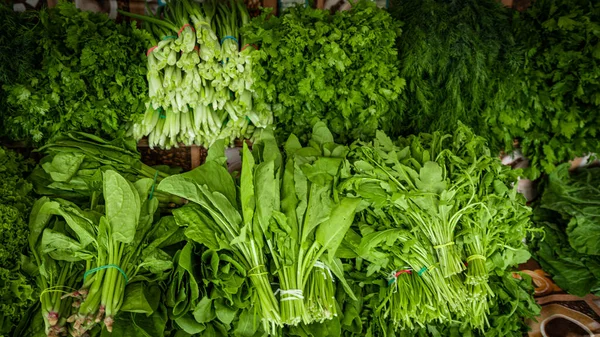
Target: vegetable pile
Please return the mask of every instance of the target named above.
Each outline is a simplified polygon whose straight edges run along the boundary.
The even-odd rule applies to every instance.
[[[241,1],[235,0],[224,3],[210,0],[202,4],[187,0],[177,0],[162,8],[163,19],[122,13],[146,21],[146,29],[154,35],[152,46],[147,53],[149,93],[150,101],[143,120],[133,126],[133,135],[136,140],[149,135],[149,145],[169,148],[179,143],[209,146],[223,138],[229,145],[237,138],[250,138],[255,127],[264,127],[272,122],[271,113],[257,114],[253,108],[252,95],[254,79],[252,75],[252,53],[256,46],[246,45],[239,33],[239,28],[250,20],[247,10]]]
[[[8,336],[14,326],[18,324],[28,308],[35,302],[36,298],[35,294],[36,290],[35,284],[28,273],[21,269],[24,262],[22,257],[26,250],[29,231],[28,232],[27,220],[33,201],[31,194],[32,185],[24,179],[24,175],[31,169],[31,162],[25,160],[18,154],[0,147],[0,203],[0,336]]]
[[[3,88],[6,92],[6,114],[3,114],[4,131],[9,139],[17,141],[28,141],[38,144],[42,143],[59,132],[75,130],[92,132],[112,138],[123,132],[123,127],[143,114],[147,93],[147,86],[142,74],[146,73],[143,55],[139,52],[145,47],[147,36],[132,24],[117,24],[106,15],[80,11],[72,3],[61,2],[56,7],[40,11],[32,20],[36,25],[24,37],[36,39],[33,45],[24,46],[26,54],[33,49],[36,53],[35,57],[30,58],[33,65],[13,83],[4,84]]]
[[[398,25],[387,12],[368,1],[358,1],[349,11],[332,14],[328,11],[301,7],[290,8],[279,17],[270,16],[268,12],[250,22],[243,32],[247,42],[259,44],[261,48],[253,53],[254,105],[259,114],[271,111],[276,119],[278,138],[284,141],[291,132],[304,139],[318,120],[325,120],[341,142],[349,142],[362,137],[372,137],[379,128],[394,134],[400,121],[397,109],[403,104],[400,99],[405,83],[398,73],[397,52],[394,45],[395,39],[400,33]]]
[[[564,290],[579,296],[584,296],[591,292],[600,295],[600,246],[597,235],[600,224],[600,168],[589,168],[569,174],[569,165],[563,163],[547,179],[542,197],[537,206],[535,221],[544,231],[543,241],[538,241],[534,250],[534,255],[545,271],[552,275],[555,283]]]

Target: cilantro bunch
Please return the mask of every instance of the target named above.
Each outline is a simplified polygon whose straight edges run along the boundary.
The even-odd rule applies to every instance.
[[[29,231],[27,224],[28,214],[33,202],[31,195],[32,185],[23,178],[23,174],[29,171],[30,165],[18,154],[0,147],[0,199],[0,336],[8,336],[14,326],[18,324],[25,312],[35,299],[34,292],[35,288],[34,283],[27,274],[22,271],[21,259],[26,250]]]
[[[15,83],[5,85],[7,110],[4,120],[5,131],[10,139],[41,143],[60,131],[90,131],[109,137],[114,137],[139,115],[144,113],[147,94],[147,85],[144,78],[146,71],[144,55],[140,50],[144,50],[146,35],[132,25],[118,25],[105,14],[80,11],[71,3],[61,2],[56,7],[40,11],[34,19],[38,24],[33,28],[37,42],[34,47],[39,53],[35,67]],[[11,50],[12,54],[19,54],[21,50]]]
[[[405,83],[398,73],[398,61],[394,41],[400,33],[398,25],[386,11],[377,8],[375,4],[367,1],[358,1],[349,11],[332,14],[327,11],[301,7],[290,8],[279,17],[271,16],[268,12],[253,20],[243,32],[247,42],[259,44],[260,49],[253,54],[254,94],[254,107],[259,112],[272,110],[280,139],[291,133],[303,136],[309,134],[313,125],[320,120],[325,120],[341,143],[360,138],[373,136],[378,128],[391,132],[397,129],[399,99]]]
[[[497,104],[485,116],[486,122],[491,126],[495,137],[504,140],[506,146],[510,148],[513,138],[518,138],[524,155],[531,160],[530,175],[535,178],[542,172],[551,173],[557,164],[600,149],[600,115],[598,111],[600,104],[600,25],[600,2],[585,0],[540,0],[534,2],[532,7],[521,15],[515,26],[515,35],[525,49],[525,66],[513,76],[518,79],[515,85],[500,93],[501,97],[495,100]]]

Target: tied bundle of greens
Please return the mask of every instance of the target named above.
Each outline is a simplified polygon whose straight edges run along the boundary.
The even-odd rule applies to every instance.
[[[142,75],[146,73],[143,55],[140,51],[147,42],[148,35],[133,25],[117,24],[105,14],[79,11],[73,3],[61,2],[55,7],[40,11],[33,19],[37,23],[25,37],[32,35],[36,42],[34,49],[39,51],[34,60],[35,66],[15,82],[4,85],[7,95],[7,113],[3,115],[4,131],[11,140],[32,142],[38,144],[43,143],[59,132],[73,131],[86,131],[113,138],[123,133],[127,126],[144,113],[144,104],[147,99],[147,85]],[[24,51],[12,50],[11,55],[29,52],[30,48]]]
[[[0,147],[0,204],[0,336],[9,336],[13,329],[20,321],[28,308],[35,300],[35,283],[27,272],[26,261],[22,258],[27,249],[28,232],[27,218],[33,202],[31,195],[32,185],[24,179],[24,175],[31,169],[31,163],[25,160],[18,154],[10,150]]]
[[[402,103],[399,98],[405,83],[398,73],[398,60],[394,42],[399,33],[398,25],[385,10],[380,9],[371,1],[359,1],[348,11],[332,14],[328,11],[299,6],[286,10],[280,17],[272,16],[268,12],[253,20],[243,34],[248,43],[260,44],[260,50],[253,52],[254,106],[259,114],[274,113],[279,138],[284,139],[293,132],[305,141],[315,123],[324,119],[341,142],[349,142],[362,137],[372,137],[379,128],[392,133],[397,131],[398,109]]]
[[[201,4],[187,0],[170,1],[155,17],[137,15],[123,12],[123,14],[145,21],[146,29],[153,34],[152,46],[147,53],[149,93],[150,99],[144,118],[133,126],[131,132],[136,139],[148,135],[150,146],[169,148],[180,143],[210,146],[218,140],[224,140],[231,144],[236,138],[251,137],[255,127],[264,127],[272,122],[271,113],[257,114],[253,108],[252,97],[253,86],[252,61],[251,55],[256,47],[245,44],[238,30],[250,20],[247,10],[241,1],[232,0],[227,3],[208,1]]]
[[[393,330],[410,330],[436,322],[446,324],[462,319],[465,328],[485,332],[490,326],[488,315],[495,294],[490,285],[490,276],[511,275],[509,268],[525,261],[530,257],[522,241],[530,229],[530,210],[516,188],[509,188],[517,179],[519,173],[503,166],[497,158],[492,157],[483,138],[475,136],[465,125],[460,125],[453,134],[447,135],[440,132],[402,138],[396,143],[380,132],[372,143],[356,143],[351,148],[350,158],[352,173],[341,185],[346,192],[369,201],[370,205],[361,214],[357,232],[363,237],[354,243],[356,255],[370,262],[365,276],[379,275],[387,278],[386,289],[374,314],[384,320],[391,320]]]
[[[158,186],[158,190],[187,199],[189,203],[173,213],[179,225],[188,227],[186,234],[190,239],[199,243],[211,250],[218,251],[225,250],[230,251],[240,265],[253,286],[254,315],[260,315],[265,331],[272,334],[282,325],[278,302],[271,287],[265,251],[268,249],[264,237],[272,218],[273,205],[262,201],[263,196],[273,198],[274,186],[278,186],[278,181],[275,175],[275,167],[282,164],[276,144],[270,146],[271,151],[253,154],[245,153],[244,161],[239,185],[237,185],[225,166],[226,160],[223,141],[219,141],[210,148],[206,162],[192,171],[166,178]]]
[[[496,104],[486,114],[485,119],[497,139],[504,140],[505,147],[511,148],[514,137],[518,139],[522,152],[530,161],[530,169],[526,173],[533,178],[539,177],[541,173],[551,173],[557,165],[579,156],[600,152],[599,134],[600,122],[598,111],[600,104],[600,74],[599,69],[600,49],[600,35],[598,31],[600,20],[600,3],[588,0],[538,0],[515,21],[515,37],[522,45],[526,65],[512,75],[514,84],[498,92],[498,98],[493,100]]]
[[[130,139],[118,138],[108,141],[90,134],[78,132],[72,132],[58,136],[52,141],[37,150],[46,154],[35,169],[29,179],[33,183],[36,194],[58,197],[81,203],[90,203],[94,208],[102,194],[103,178],[102,173],[108,170],[115,170],[132,182],[142,178],[150,178],[156,183],[177,170],[161,167],[153,168],[142,163],[141,156],[136,147],[136,142]],[[158,198],[161,208],[183,203],[181,199],[153,190],[152,196]]]
[[[600,294],[600,247],[597,237],[598,229],[600,225],[600,167],[589,168],[574,172],[570,174],[568,164],[559,165],[553,173],[549,175],[543,189],[542,197],[537,205],[534,219],[536,223],[544,232],[543,240],[537,241],[533,251],[535,257],[545,271],[552,275],[555,283],[564,290],[579,296],[584,296],[590,293]]]
[[[145,178],[132,183],[114,171],[108,169],[103,175],[103,188],[104,204],[88,209],[82,209],[67,200],[43,197],[37,201],[33,207],[29,225],[30,231],[29,246],[38,269],[37,282],[41,290],[41,312],[45,325],[46,336],[86,336],[100,324],[109,332],[113,330],[115,318],[121,311],[151,315],[158,310],[161,295],[156,283],[168,277],[168,271],[173,267],[172,257],[161,248],[177,242],[164,233],[174,232],[167,227],[177,226],[171,217],[163,218],[155,225],[155,215],[158,208],[158,199],[149,197],[153,184],[152,179]]]
[[[307,324],[329,320],[338,315],[335,298],[334,275],[346,286],[341,263],[334,257],[343,238],[353,221],[356,208],[361,200],[357,198],[349,198],[339,195],[336,190],[337,184],[347,163],[345,157],[348,151],[348,147],[334,143],[333,136],[324,123],[319,122],[314,127],[308,146],[302,147],[297,137],[292,134],[285,144],[285,165],[276,169],[281,179],[281,185],[274,186],[274,197],[280,196],[281,202],[275,199],[269,203],[275,204],[274,221],[266,234],[279,281],[280,303],[282,322],[288,325]],[[277,147],[269,149],[265,146],[264,151],[277,151]],[[266,195],[260,199],[261,203],[271,196]]]

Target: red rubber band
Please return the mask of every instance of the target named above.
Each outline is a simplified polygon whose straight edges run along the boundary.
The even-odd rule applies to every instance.
[[[395,276],[396,278],[405,273],[410,274],[412,274],[412,271],[408,269],[404,270],[401,270],[397,272],[396,272]]]
[[[185,26],[184,24],[178,32],[178,36],[180,35],[183,30],[187,27],[189,27],[193,30],[192,31],[196,32],[195,31],[194,27],[189,24],[185,24]]]
[[[152,51],[158,47],[159,46],[155,46],[151,47],[151,48],[147,50],[147,54],[145,55],[149,56]]]
[[[242,51],[248,47],[251,46],[256,50],[259,50],[258,46],[255,44],[246,44],[246,45],[242,47],[241,51]]]

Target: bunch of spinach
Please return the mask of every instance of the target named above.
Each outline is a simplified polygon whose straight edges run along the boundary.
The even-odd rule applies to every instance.
[[[280,138],[284,139],[293,132],[305,141],[316,121],[325,120],[330,126],[332,131],[341,142],[349,142],[362,137],[372,137],[377,129],[382,128],[392,133],[396,131],[397,109],[401,102],[399,98],[405,83],[398,73],[398,60],[394,42],[399,33],[398,25],[385,10],[379,9],[373,2],[359,1],[348,11],[332,14],[328,11],[301,6],[291,8],[278,17],[266,13],[252,20],[243,33],[247,43],[256,43],[261,48],[253,53],[254,107],[261,115],[265,111],[272,111]]]
[[[118,138],[108,141],[93,135],[79,132],[71,132],[57,136],[53,140],[37,150],[46,154],[35,169],[29,179],[33,183],[36,194],[58,197],[81,203],[91,203],[92,209],[98,202],[102,194],[103,178],[102,173],[108,170],[115,170],[132,182],[142,178],[149,178],[159,182],[170,174],[179,170],[161,166],[152,168],[141,161],[141,156],[136,147],[136,142],[131,139],[123,138]],[[152,195],[158,199],[161,207],[182,203],[181,199],[153,190]]]
[[[485,118],[496,138],[504,140],[506,147],[510,147],[514,138],[518,138],[523,154],[531,160],[530,177],[537,178],[541,172],[551,173],[558,164],[600,149],[599,135],[600,121],[598,110],[600,103],[600,73],[598,69],[600,54],[600,3],[588,0],[538,0],[515,21],[515,37],[523,45],[525,61],[524,66],[512,75],[517,81],[503,92],[498,92],[497,104],[486,114]]]
[[[171,217],[163,217],[157,224],[155,217],[158,206],[158,199],[148,197],[154,184],[152,179],[144,178],[132,183],[114,171],[108,169],[103,175],[103,189],[104,203],[92,209],[83,209],[64,199],[41,198],[34,204],[29,225],[30,229],[29,246],[38,269],[37,282],[41,290],[41,313],[45,323],[46,336],[63,336],[68,332],[71,336],[83,336],[100,330],[96,325],[101,322],[108,332],[112,331],[117,314],[122,311],[152,315],[159,309],[161,294],[158,282],[167,279],[169,270],[173,268],[172,257],[162,249],[177,242],[182,236],[165,235],[165,233],[175,233],[178,226]]]
[[[463,321],[466,329],[485,331],[490,327],[488,315],[494,293],[490,286],[489,277],[494,276],[511,275],[510,268],[527,260],[529,255],[522,241],[530,229],[530,210],[525,204],[524,198],[511,186],[517,179],[519,173],[503,166],[497,158],[492,157],[484,139],[476,136],[465,125],[460,125],[454,133],[447,135],[439,132],[403,138],[394,143],[381,132],[372,143],[355,143],[349,156],[352,166],[352,173],[341,185],[346,192],[369,201],[370,205],[361,214],[356,231],[361,237],[356,254],[369,262],[366,275],[388,278],[385,293],[374,315],[393,324],[386,329],[411,330],[434,322],[448,324],[456,320]]]
[[[597,235],[600,224],[600,168],[590,168],[569,174],[569,164],[559,165],[553,173],[549,175],[543,189],[542,197],[537,206],[534,220],[544,231],[543,240],[537,242],[534,250],[534,255],[545,271],[552,275],[555,283],[564,290],[579,296],[584,296],[591,292],[600,294],[600,247]]]
[[[23,178],[31,168],[31,163],[18,154],[10,150],[0,147],[0,203],[0,336],[7,336],[18,323],[27,309],[35,300],[35,283],[27,273],[22,257],[27,251],[27,242],[28,234],[27,217],[33,203],[33,199],[31,195],[32,185]]]
[[[223,141],[219,141],[210,149],[205,163],[192,171],[165,178],[158,186],[159,190],[189,200],[188,204],[176,211],[174,215],[180,226],[187,226],[186,236],[211,250],[218,251],[225,250],[230,252],[241,266],[244,273],[251,281],[254,306],[254,314],[247,318],[252,322],[254,315],[261,315],[264,329],[270,333],[275,332],[281,324],[281,318],[277,301],[271,287],[265,252],[268,248],[263,234],[268,230],[272,216],[274,196],[278,182],[275,172],[275,165],[281,165],[280,155],[276,145],[270,144],[270,151],[253,155],[245,148],[242,172],[238,186],[225,166],[226,160]],[[262,203],[263,197],[268,199]],[[259,159],[257,164],[254,158]]]
[[[37,24],[33,28],[33,39],[37,42],[33,48],[40,52],[35,61],[35,67],[22,75],[18,82],[3,85],[7,95],[4,119],[4,131],[10,139],[28,141],[38,144],[47,140],[58,132],[69,131],[87,131],[107,136],[114,137],[123,132],[129,123],[143,116],[147,94],[147,86],[144,76],[146,72],[144,55],[140,52],[147,44],[147,33],[136,28],[134,24],[117,24],[106,15],[78,10],[73,3],[61,2],[55,7],[39,11],[34,19]],[[22,50],[11,50],[9,55],[20,54]],[[26,54],[32,48],[26,48]]]

